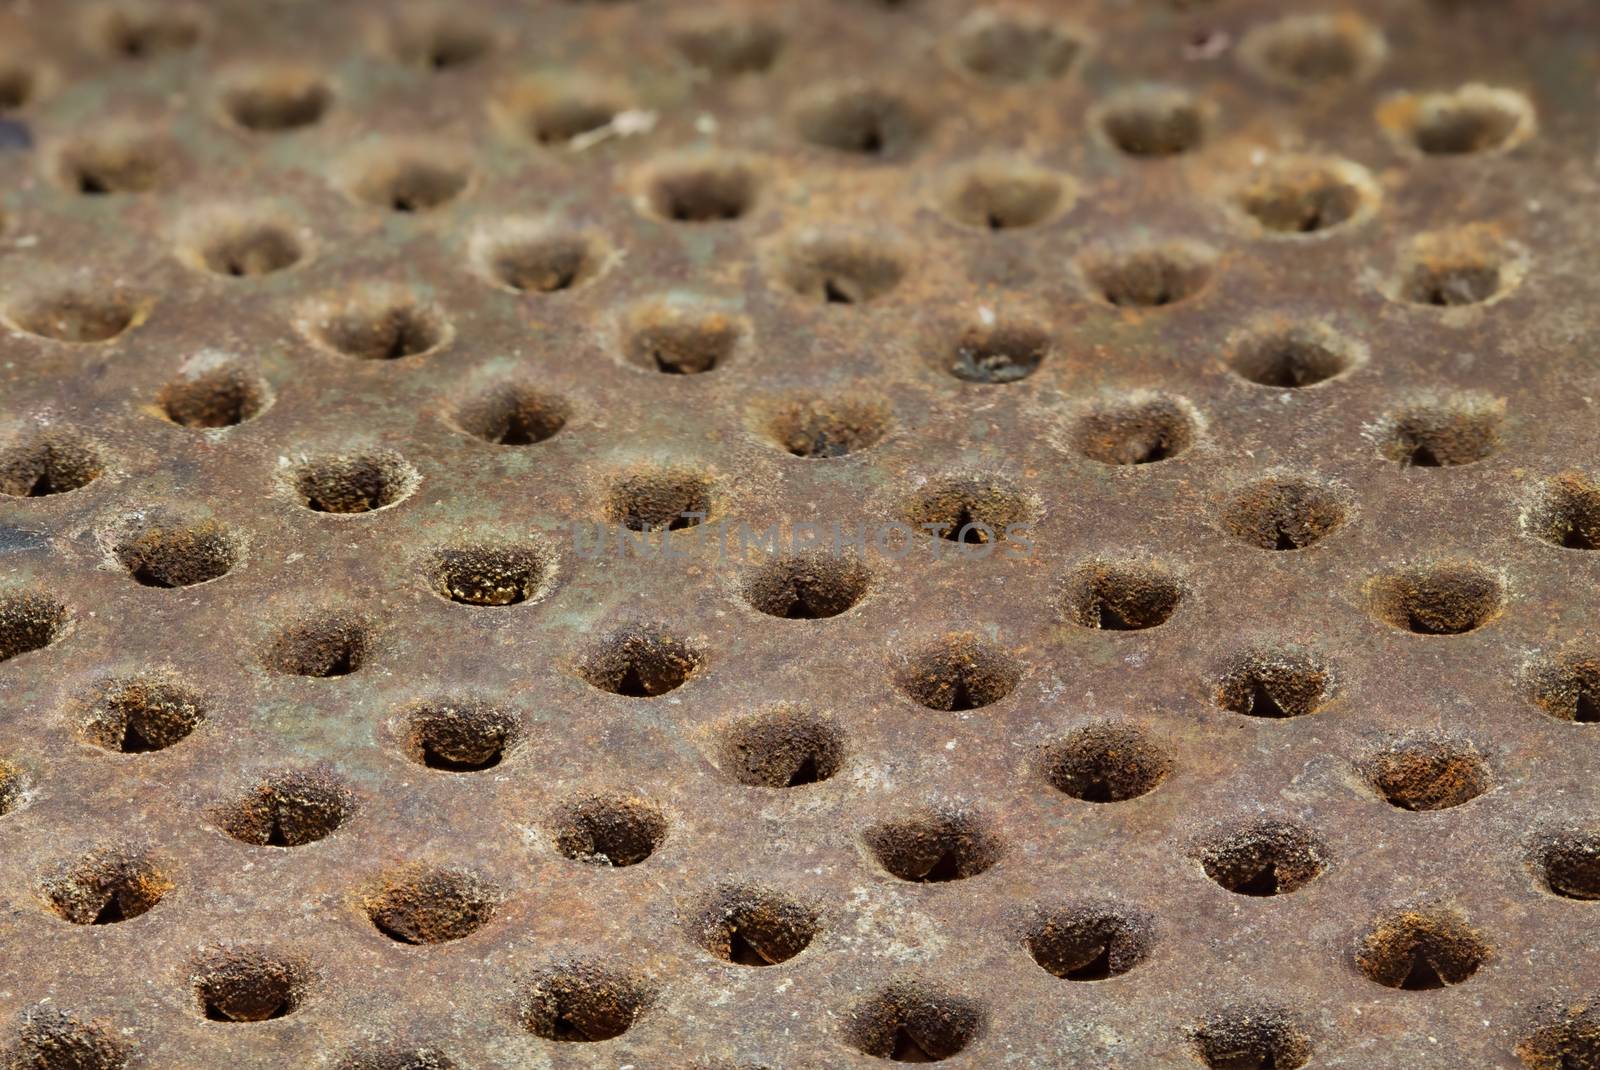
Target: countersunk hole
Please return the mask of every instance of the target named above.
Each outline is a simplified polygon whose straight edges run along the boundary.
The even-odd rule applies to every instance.
[[[329,771],[314,768],[301,770],[283,770],[266,775],[241,795],[217,808],[214,817],[222,831],[242,842],[258,846],[289,848],[320,841],[333,833],[354,813],[355,793]]]
[[[953,56],[960,67],[976,78],[997,84],[1014,85],[1052,80],[1064,76],[1084,51],[1084,42],[1052,23],[1027,16],[981,10],[968,18],[956,32],[952,48]]]
[[[992,231],[1010,230],[1038,225],[1054,217],[1071,198],[1065,179],[1046,171],[1019,165],[980,164],[962,171],[948,186],[941,199],[941,208],[950,219],[967,226]]]
[[[967,382],[993,385],[1016,382],[1028,378],[1036,372],[1052,349],[1052,340],[1046,331],[1027,325],[1017,324],[967,329],[957,341],[941,368],[956,378]]]
[[[1206,119],[1202,106],[1187,93],[1179,90],[1143,89],[1121,94],[1110,101],[1100,114],[1101,129],[1112,145],[1129,157],[1144,159],[1170,158],[1192,152],[1200,147],[1205,137]]]
[[[1569,1006],[1555,1005],[1545,1007],[1539,1014],[1537,1027],[1517,1043],[1515,1050],[1517,1056],[1528,1070],[1591,1070],[1600,1064],[1600,1005],[1588,1001]]]
[[[1439,907],[1390,911],[1375,920],[1355,955],[1358,967],[1370,980],[1388,987],[1410,991],[1439,989],[1467,981],[1490,957],[1490,949],[1481,934],[1458,912]]]
[[[561,398],[520,382],[509,381],[492,386],[463,402],[455,412],[455,422],[461,430],[488,443],[506,446],[523,446],[536,444],[551,438],[565,427],[570,415],[570,406]]]
[[[439,1048],[428,1044],[418,1044],[405,1039],[384,1044],[362,1046],[347,1053],[334,1064],[335,1070],[458,1070],[459,1065]]]
[[[1286,718],[1310,715],[1322,709],[1335,695],[1333,672],[1325,660],[1317,653],[1292,645],[1248,647],[1229,661],[1216,681],[1213,697],[1219,707],[1242,715],[1267,718]]]
[[[820,915],[812,904],[769,888],[752,885],[721,886],[705,899],[691,925],[691,933],[696,943],[718,958],[734,964],[757,967],[775,965],[788,961],[806,949],[819,933]]]
[[[1405,300],[1414,304],[1441,307],[1452,307],[1482,303],[1495,296],[1503,286],[1500,266],[1490,261],[1468,258],[1459,260],[1414,264],[1401,282],[1401,294]]]
[[[519,1000],[521,1023],[526,1030],[546,1040],[566,1042],[601,1042],[623,1035],[648,1010],[655,997],[654,986],[641,974],[610,967],[594,960],[573,958],[552,963],[535,972],[523,985]]]
[[[1524,673],[1532,701],[1550,716],[1577,723],[1600,723],[1600,654],[1586,646],[1538,658],[1529,663]]]
[[[1470,801],[1490,789],[1490,776],[1483,760],[1470,744],[1451,739],[1429,737],[1395,741],[1366,760],[1362,771],[1379,795],[1395,807],[1415,812],[1447,809]]]
[[[717,21],[687,27],[674,34],[673,42],[688,63],[716,77],[730,77],[766,72],[775,63],[784,44],[784,33],[775,25],[759,17],[730,14]]]
[[[475,258],[482,273],[498,285],[518,293],[549,294],[571,290],[591,280],[603,267],[604,254],[598,241],[586,234],[572,231],[526,228],[513,228],[510,234],[484,234],[475,244]]]
[[[620,102],[607,97],[586,95],[570,95],[541,99],[527,106],[521,118],[522,128],[530,139],[540,145],[558,147],[571,145],[608,127],[625,108]]]
[[[464,162],[450,159],[436,150],[405,150],[391,153],[373,154],[350,183],[350,191],[356,199],[374,207],[398,213],[422,213],[439,208],[454,200],[466,190],[472,174]]]
[[[12,1053],[17,1070],[125,1070],[130,1056],[128,1048],[100,1026],[82,1022],[64,1010],[49,1006],[40,1005],[25,1010]]]
[[[837,458],[875,446],[884,436],[890,427],[890,415],[887,403],[851,392],[828,397],[816,396],[794,399],[777,408],[765,424],[772,443],[794,456],[811,459]]]
[[[1154,942],[1154,920],[1146,911],[1109,902],[1087,901],[1039,911],[1027,930],[1026,943],[1029,953],[1039,966],[1057,978],[1073,981],[1099,981],[1125,974],[1148,958]]]
[[[274,133],[298,129],[316,124],[325,116],[333,101],[333,92],[328,83],[314,73],[296,68],[274,68],[255,71],[237,77],[221,94],[222,110],[232,122],[244,130],[261,133]]]
[[[148,851],[138,847],[109,846],[94,849],[77,859],[60,864],[41,882],[40,890],[54,912],[66,921],[81,925],[113,924],[134,918],[152,909],[175,885],[164,868]]]
[[[1353,343],[1322,325],[1308,323],[1292,326],[1271,328],[1252,333],[1239,344],[1228,358],[1229,367],[1242,378],[1258,385],[1289,389],[1308,387],[1343,375],[1360,363],[1361,355]]]
[[[486,542],[458,544],[434,549],[425,567],[430,585],[439,596],[464,605],[484,607],[505,607],[539,599],[548,593],[554,578],[555,563],[550,551],[542,545],[518,545]]]
[[[374,641],[372,627],[357,615],[340,612],[321,612],[295,619],[280,627],[263,651],[261,660],[269,670],[289,675],[322,678],[343,676],[359,671],[372,656]]]
[[[19,58],[8,57],[0,60],[0,111],[10,111],[22,108],[34,99],[39,90],[40,76],[36,68]]]
[[[868,1055],[898,1062],[935,1062],[954,1057],[976,1040],[986,1026],[987,1016],[980,1003],[921,981],[904,980],[893,982],[855,1005],[846,1019],[845,1035],[850,1044]]]
[[[165,135],[139,130],[117,129],[86,136],[65,146],[57,158],[57,178],[67,189],[85,195],[135,194],[151,192],[170,187],[176,178],[180,157],[176,144]]]
[[[1214,836],[1199,847],[1197,856],[1207,876],[1224,889],[1240,895],[1266,897],[1294,892],[1316,879],[1327,866],[1327,847],[1308,830],[1289,822],[1268,820],[1252,822]]]
[[[205,227],[185,252],[192,262],[216,274],[232,278],[253,278],[286,270],[300,263],[306,254],[302,241],[291,227],[268,219],[236,217],[219,219]]]
[[[872,577],[867,567],[855,557],[824,552],[795,553],[775,559],[753,570],[744,581],[741,590],[747,602],[759,612],[775,617],[796,620],[814,620],[834,617],[854,607],[867,593]]]
[[[663,844],[668,832],[667,820],[661,808],[650,800],[634,795],[611,793],[591,793],[578,796],[561,805],[552,816],[549,829],[556,850],[568,859],[602,867],[628,867],[644,862]]]
[[[1367,585],[1374,614],[1391,626],[1420,635],[1454,635],[1473,631],[1497,617],[1503,609],[1505,598],[1504,582],[1497,573],[1473,562],[1441,562],[1397,569],[1375,576]]]
[[[681,162],[658,169],[648,181],[646,196],[651,209],[660,219],[682,223],[701,223],[736,220],[747,214],[754,204],[756,195],[756,177],[748,167],[732,161],[704,161],[700,162]]]
[[[712,512],[712,485],[710,479],[693,471],[679,468],[660,468],[624,474],[612,480],[607,493],[604,512],[607,520],[630,530],[643,532],[681,530],[704,523]]]
[[[286,1017],[300,1008],[309,993],[313,975],[308,962],[296,956],[283,955],[256,944],[219,946],[202,953],[191,966],[190,975],[200,1011],[208,1020],[231,1023],[251,1023]]]
[[[1418,306],[1445,309],[1495,302],[1514,290],[1526,272],[1526,256],[1518,246],[1499,237],[1493,226],[1470,224],[1453,230],[1437,231],[1416,236],[1400,251],[1399,266],[1385,287],[1392,299]]]
[[[1309,1034],[1300,1017],[1276,1004],[1235,1004],[1209,1015],[1193,1030],[1192,1037],[1197,1053],[1210,1070],[1295,1070],[1309,1062],[1313,1048]]]
[[[28,777],[17,764],[0,757],[0,816],[10,813],[25,801],[29,787]]]
[[[49,646],[61,637],[67,629],[69,618],[65,603],[55,597],[36,590],[12,588],[0,593],[0,662]]]
[[[992,867],[1003,854],[1003,845],[988,820],[972,812],[950,809],[927,809],[898,820],[887,821],[870,827],[863,832],[863,841],[883,868],[900,880],[921,883],[949,882],[977,876]]]
[[[1325,233],[1371,213],[1378,197],[1377,188],[1363,169],[1344,161],[1301,158],[1276,160],[1242,185],[1234,197],[1234,204],[1264,231],[1274,235],[1303,235]]]
[[[1165,566],[1132,560],[1091,559],[1073,568],[1064,585],[1063,614],[1070,623],[1086,628],[1113,631],[1136,631],[1162,626],[1174,614],[1186,595],[1184,585]]]
[[[1545,481],[1538,486],[1522,516],[1523,530],[1549,544],[1563,548],[1589,550],[1600,548],[1600,485],[1576,472],[1567,472]]]
[[[776,788],[800,787],[828,780],[842,767],[845,749],[843,731],[833,718],[816,714],[792,704],[779,704],[738,718],[722,729],[717,747],[718,763],[722,771],[743,785]]]
[[[577,665],[578,674],[595,688],[621,696],[635,698],[655,697],[679,688],[704,667],[705,658],[698,646],[677,636],[664,625],[653,623],[636,623],[616,630],[593,645]]]
[[[908,697],[926,708],[942,711],[964,711],[982,708],[1002,700],[1014,690],[1022,676],[1022,665],[1014,655],[989,639],[970,632],[952,632],[912,647],[897,658],[892,670],[893,682]]]
[[[63,493],[85,487],[105,471],[101,451],[85,437],[67,429],[43,429],[25,435],[0,450],[0,495],[19,497],[40,497]]]
[[[825,305],[859,305],[881,298],[899,285],[906,271],[902,259],[880,242],[870,239],[837,235],[822,235],[794,243],[782,256],[779,271],[780,280],[795,293]]]
[[[118,538],[113,548],[116,558],[134,580],[143,586],[157,588],[181,588],[209,582],[227,574],[243,560],[242,540],[228,528],[212,519],[189,521],[178,518],[153,517],[136,522]]]
[[[1556,895],[1576,900],[1600,900],[1600,834],[1593,832],[1564,832],[1546,838],[1535,850],[1533,860],[1535,868],[1546,887]]]
[[[923,118],[900,96],[883,88],[855,87],[823,94],[800,109],[796,116],[796,124],[801,137],[811,144],[836,151],[869,158],[892,159],[908,156],[921,140],[924,132]]]
[[[1097,803],[1112,803],[1133,799],[1152,791],[1166,779],[1174,766],[1170,750],[1142,727],[1132,723],[1106,720],[1087,724],[1046,745],[1040,756],[1042,770],[1046,780],[1057,790],[1082,801]]]
[[[1223,523],[1229,534],[1259,549],[1282,551],[1300,550],[1319,542],[1344,524],[1347,514],[1344,496],[1330,484],[1316,479],[1291,476],[1279,476],[1260,480],[1238,491],[1223,511]]]
[[[521,732],[517,718],[510,710],[476,698],[445,698],[425,701],[413,706],[404,716],[402,746],[407,756],[420,765],[440,771],[462,773],[477,772],[497,767],[519,741]]]
[[[629,313],[625,329],[624,354],[629,364],[654,372],[670,375],[696,375],[714,371],[733,358],[749,330],[742,320],[719,310],[681,307],[651,302]]]
[[[1419,400],[1389,410],[1379,419],[1376,437],[1381,455],[1406,467],[1447,467],[1469,464],[1485,459],[1496,451],[1500,443],[1505,406],[1503,401],[1478,394],[1465,393]]]
[[[1398,103],[1409,128],[1410,139],[1418,150],[1429,155],[1462,155],[1499,151],[1519,143],[1531,133],[1534,123],[1533,107],[1522,93],[1480,85],[1468,85],[1452,92],[1433,93],[1400,99]]]
[[[187,6],[138,0],[106,5],[94,9],[88,24],[88,36],[91,43],[113,58],[149,59],[193,49],[200,41],[204,28],[199,13]]]
[[[904,502],[901,513],[906,523],[942,540],[968,545],[986,545],[995,543],[1024,532],[1035,518],[1037,509],[1009,482],[976,476],[956,475],[929,480]]]
[[[104,343],[116,339],[142,319],[144,311],[140,303],[127,294],[114,291],[82,289],[60,289],[17,300],[7,310],[12,326],[35,336],[60,342],[78,344]]]
[[[364,897],[363,907],[375,928],[393,941],[415,945],[436,944],[461,939],[480,929],[491,920],[502,897],[498,891],[476,875],[463,869],[414,864],[387,871]]]
[[[155,672],[105,680],[91,701],[82,725],[82,733],[87,741],[106,750],[123,753],[142,753],[166,749],[188,737],[207,716],[208,703],[198,690],[172,674]]]
[[[1147,309],[1168,307],[1188,299],[1199,293],[1209,281],[1213,270],[1214,256],[1208,251],[1181,242],[1117,253],[1092,256],[1084,265],[1085,278],[1096,294],[1109,305],[1121,308]]]
[[[270,387],[261,376],[236,363],[226,363],[177,376],[162,387],[156,398],[156,404],[164,416],[173,423],[189,428],[208,429],[234,426],[259,416],[272,402]]]
[[[305,321],[305,329],[313,340],[330,351],[360,360],[392,360],[429,354],[441,348],[453,333],[442,312],[431,304],[401,293],[375,291],[329,302],[311,312]]]
[[[286,476],[298,502],[310,511],[338,514],[355,514],[372,512],[398,504],[411,495],[420,481],[420,476],[412,465],[394,450],[377,449],[364,452],[310,457],[293,466]]]
[[[392,56],[401,63],[432,72],[452,71],[472,65],[485,58],[494,48],[494,38],[487,28],[468,19],[461,10],[453,5],[411,5],[389,21],[387,46]]]
[[[1352,83],[1370,76],[1383,62],[1387,49],[1383,35],[1365,20],[1351,14],[1313,14],[1286,17],[1249,30],[1240,43],[1240,59],[1266,81],[1296,89],[1321,89]]]

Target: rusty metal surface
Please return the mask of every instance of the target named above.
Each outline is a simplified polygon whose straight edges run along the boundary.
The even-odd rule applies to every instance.
[[[1594,759],[1600,715],[1592,311],[1597,10],[1580,0],[1355,0],[1327,9],[1254,0],[1075,3],[583,3],[12,3],[0,14],[0,319],[0,654],[0,1008],[6,1057],[24,1067],[843,1067],[943,1056],[951,1067],[1600,1067]],[[864,529],[865,552],[736,553],[738,531]],[[663,526],[686,510],[709,518],[640,540],[673,555],[616,551],[619,532]],[[938,537],[972,520],[1010,531],[976,546]]]

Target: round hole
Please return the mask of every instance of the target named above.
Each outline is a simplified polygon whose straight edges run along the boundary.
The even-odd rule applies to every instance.
[[[319,678],[344,676],[358,671],[367,663],[373,652],[374,638],[371,626],[360,617],[349,613],[324,611],[294,619],[280,627],[261,653],[264,666],[272,671],[289,675]]]
[[[480,272],[496,285],[517,293],[550,294],[571,290],[592,280],[604,267],[605,252],[599,241],[585,233],[548,227],[537,223],[498,225],[492,231],[480,231],[473,239],[473,257]]]
[[[1522,1064],[1530,1070],[1580,1070],[1600,1064],[1600,1006],[1589,1000],[1572,1005],[1547,1005],[1534,1017],[1535,1027],[1517,1043],[1515,1051]]]
[[[0,111],[12,111],[23,108],[35,99],[39,92],[41,77],[39,70],[20,57],[0,57]]]
[[[1470,632],[1492,621],[1503,610],[1506,592],[1503,579],[1495,572],[1472,562],[1440,562],[1401,568],[1377,575],[1368,581],[1367,590],[1374,615],[1394,627],[1420,635],[1441,636]]]
[[[1241,40],[1239,48],[1242,61],[1264,80],[1293,89],[1327,89],[1369,78],[1383,62],[1388,48],[1381,32],[1357,15],[1345,14],[1292,15],[1251,29]]]
[[[466,163],[436,146],[413,148],[396,147],[390,150],[367,153],[353,164],[349,192],[357,200],[373,207],[397,213],[420,213],[440,208],[459,197],[468,187],[472,175]]]
[[[1524,530],[1540,540],[1562,548],[1587,550],[1600,548],[1600,485],[1575,472],[1568,472],[1544,481],[1533,491],[1521,517]]]
[[[869,158],[894,159],[908,156],[921,140],[924,132],[923,118],[899,95],[883,89],[868,87],[854,87],[821,93],[796,113],[796,124],[801,137],[810,144],[842,153]]]
[[[8,319],[15,328],[41,338],[72,344],[93,344],[113,341],[143,320],[148,311],[147,304],[128,294],[114,290],[71,288],[45,292],[15,300],[7,309]]]
[[[89,43],[110,57],[128,59],[157,59],[164,55],[188,51],[200,42],[205,28],[199,12],[190,6],[141,0],[124,0],[124,2],[103,4],[91,10],[85,26]]]
[[[509,710],[475,698],[466,697],[428,700],[413,707],[403,715],[402,746],[408,757],[427,768],[449,772],[465,773],[481,771],[497,767],[520,740],[521,732],[517,717]]]
[[[940,364],[940,369],[965,382],[991,385],[1018,382],[1031,376],[1037,371],[1052,349],[1052,340],[1045,331],[1028,325],[1017,324],[991,327],[970,328],[962,334],[947,357]]]
[[[527,138],[537,144],[554,148],[569,147],[576,148],[603,134],[626,109],[620,101],[608,95],[597,92],[573,92],[553,95],[537,94],[511,105],[516,112],[513,121]]]
[[[133,579],[143,586],[155,588],[180,588],[205,583],[225,576],[243,560],[242,539],[215,520],[187,520],[176,517],[149,516],[133,520],[116,539],[113,549],[116,558]]]
[[[1047,972],[1060,979],[1074,981],[1100,981],[1125,974],[1148,958],[1154,942],[1154,921],[1146,912],[1112,903],[1095,901],[1075,903],[1038,912],[1026,932],[1026,946],[1034,961]]]
[[[957,475],[929,480],[905,501],[900,513],[907,524],[942,540],[967,545],[987,545],[1025,534],[1037,516],[1037,506],[1007,482],[982,477]]]
[[[56,158],[57,178],[69,190],[88,196],[148,193],[168,188],[176,182],[182,156],[175,142],[166,135],[142,129],[117,127],[97,132],[66,144]]]
[[[770,616],[794,620],[814,620],[834,617],[854,607],[867,593],[871,580],[870,571],[858,559],[820,552],[794,554],[772,560],[752,571],[741,586],[744,598],[755,609]]]
[[[1248,334],[1233,350],[1227,359],[1229,367],[1244,380],[1264,386],[1288,389],[1304,388],[1328,381],[1352,370],[1362,362],[1364,355],[1354,343],[1320,324],[1307,323],[1259,330]]]
[[[830,396],[811,396],[792,399],[776,407],[764,422],[768,440],[793,456],[810,459],[825,459],[841,457],[876,445],[890,429],[890,411],[886,402],[851,391]]]
[[[1107,400],[1092,406],[1078,419],[1072,431],[1072,444],[1086,458],[1106,465],[1144,465],[1169,460],[1188,450],[1197,438],[1198,422],[1187,402],[1180,399],[1160,396],[1136,395],[1127,398]]]
[[[1448,92],[1398,96],[1386,102],[1379,110],[1379,123],[1408,141],[1418,152],[1436,156],[1455,156],[1505,151],[1526,140],[1533,133],[1535,122],[1533,106],[1523,94],[1512,90],[1473,84]]]
[[[1344,524],[1347,514],[1344,494],[1326,481],[1304,477],[1280,476],[1260,480],[1237,491],[1224,509],[1222,520],[1227,532],[1249,545],[1265,550],[1290,551],[1303,549],[1319,542]]]
[[[468,67],[484,59],[494,48],[494,37],[487,27],[473,21],[454,5],[433,5],[413,4],[386,21],[388,51],[398,62],[430,72],[446,72]]]
[[[1333,672],[1324,659],[1314,652],[1291,645],[1248,647],[1229,661],[1217,679],[1213,693],[1214,701],[1219,707],[1242,715],[1267,718],[1286,718],[1310,715],[1324,708],[1335,696]]]
[[[29,1070],[124,1070],[131,1056],[128,1047],[98,1025],[81,1022],[69,1013],[53,1006],[39,1005],[24,1011],[11,1054],[17,1066]]]
[[[1198,859],[1207,876],[1224,889],[1239,895],[1268,897],[1297,891],[1316,879],[1327,866],[1327,849],[1319,839],[1305,829],[1287,822],[1267,820],[1255,822],[1217,834],[1199,847]]]
[[[1474,463],[1492,455],[1499,447],[1505,410],[1504,400],[1474,393],[1463,393],[1418,399],[1389,410],[1379,420],[1375,435],[1381,456],[1407,467],[1449,467]]]
[[[65,604],[54,596],[33,589],[12,587],[0,591],[0,662],[49,646],[64,635],[69,625],[69,615]]]
[[[262,778],[241,795],[218,807],[213,814],[220,829],[235,839],[251,845],[287,848],[301,846],[322,840],[338,829],[355,812],[354,792],[330,773],[320,769],[278,771]]]
[[[519,1002],[521,1022],[526,1030],[543,1039],[564,1042],[599,1042],[623,1035],[648,1010],[655,996],[654,986],[641,975],[616,969],[591,960],[569,959],[540,968],[523,984]]]
[[[1470,801],[1490,789],[1489,773],[1482,759],[1470,745],[1456,740],[1429,737],[1396,741],[1371,756],[1364,764],[1363,772],[1379,795],[1395,807],[1415,812],[1447,809]]]
[[[1545,887],[1558,896],[1579,900],[1600,900],[1600,835],[1592,831],[1560,833],[1546,838],[1534,849],[1532,860],[1534,867]]]
[[[988,639],[973,633],[953,632],[908,648],[894,658],[892,681],[908,698],[932,710],[958,712],[982,708],[1002,700],[1012,692],[1021,680],[1023,667],[1014,655]]]
[[[670,375],[696,375],[714,371],[732,359],[749,333],[748,325],[741,319],[718,309],[693,304],[683,305],[652,301],[635,308],[627,314],[624,326],[624,355],[629,364],[653,372]]]
[[[974,813],[959,810],[929,809],[904,818],[875,825],[863,831],[863,841],[884,870],[900,880],[919,883],[936,883],[960,880],[976,876],[990,869],[1003,854],[1003,846],[987,820]]]
[[[146,673],[102,681],[90,703],[81,728],[84,738],[93,745],[118,753],[142,753],[163,750],[187,738],[208,715],[208,703],[200,692],[176,676],[166,673]]]
[[[333,92],[328,83],[312,71],[296,67],[279,67],[254,70],[236,76],[222,92],[220,104],[224,113],[240,129],[260,133],[277,133],[315,125],[325,116],[333,101]]]
[[[988,1017],[979,1003],[924,982],[907,980],[894,982],[856,1004],[848,1014],[844,1027],[847,1041],[869,1056],[900,1062],[936,1062],[953,1057],[969,1046],[982,1033]]]
[[[1153,790],[1165,780],[1172,770],[1173,760],[1169,750],[1141,726],[1125,722],[1099,721],[1080,727],[1044,747],[1041,756],[1041,766],[1045,779],[1057,790],[1073,798],[1092,803],[1112,803],[1137,798]]]
[[[363,907],[375,928],[390,940],[414,945],[437,944],[461,939],[480,929],[492,919],[501,897],[497,890],[467,870],[413,864],[392,870],[382,875],[364,897]]]
[[[1488,226],[1467,225],[1454,230],[1433,232],[1414,237],[1402,250],[1397,269],[1386,286],[1388,294],[1395,300],[1421,307],[1446,309],[1496,302],[1515,289],[1526,272],[1526,257],[1521,248],[1501,238]]]
[[[253,1023],[285,1017],[299,1010],[309,993],[313,977],[310,967],[302,958],[277,953],[253,943],[212,948],[197,957],[189,971],[200,1011],[207,1020],[230,1023]]]
[[[818,934],[820,923],[818,911],[806,902],[771,889],[750,885],[721,887],[707,897],[691,924],[691,934],[696,943],[721,960],[739,965],[761,967],[784,963],[804,951]]]
[[[1140,159],[1158,159],[1174,157],[1197,150],[1204,140],[1207,125],[1205,111],[1199,103],[1186,92],[1171,89],[1145,88],[1122,93],[1112,98],[1099,112],[1100,129],[1113,146],[1125,155]]]
[[[1373,214],[1379,196],[1377,187],[1363,167],[1340,160],[1294,157],[1274,161],[1241,185],[1234,195],[1233,205],[1269,236],[1295,236],[1321,234],[1356,223]]]
[[[172,423],[189,428],[210,429],[234,426],[259,416],[272,402],[272,393],[266,381],[254,372],[239,364],[228,362],[183,372],[165,385],[156,396],[155,403],[161,414]]]
[[[290,467],[285,478],[297,502],[311,511],[335,514],[362,514],[384,509],[402,502],[413,493],[421,478],[417,471],[394,450],[379,449],[366,452],[309,457]]]
[[[194,227],[195,233],[182,250],[183,257],[193,265],[221,276],[232,278],[254,278],[290,269],[300,263],[306,256],[305,246],[293,228],[280,221],[247,213],[220,213]]]
[[[780,256],[779,277],[786,286],[797,294],[821,304],[842,306],[859,305],[882,298],[900,284],[904,275],[903,259],[884,242],[876,238],[830,234],[813,236],[791,244]]]
[[[515,380],[497,384],[470,397],[457,408],[454,415],[456,425],[466,433],[491,444],[507,446],[533,445],[551,438],[565,427],[570,415],[570,406],[561,398]]]
[[[1082,269],[1092,292],[1109,305],[1120,308],[1137,309],[1165,308],[1197,295],[1211,279],[1215,257],[1209,250],[1189,244],[1170,243],[1122,252],[1094,254],[1084,262]]]
[[[314,343],[333,353],[361,360],[392,360],[431,354],[443,348],[453,336],[451,326],[437,307],[402,292],[374,289],[320,302],[307,310],[301,320],[301,328]]]
[[[1164,565],[1128,560],[1092,559],[1075,567],[1065,582],[1063,605],[1065,620],[1084,628],[1114,631],[1136,631],[1162,626],[1175,613],[1187,593],[1183,585]]]
[[[687,469],[663,468],[624,474],[613,479],[607,493],[604,512],[607,520],[630,530],[643,532],[680,530],[701,524],[710,517],[712,506],[712,484],[706,477]]]
[[[992,231],[1026,228],[1046,222],[1064,210],[1073,195],[1065,179],[1044,170],[1020,165],[980,164],[961,171],[948,183],[939,205],[949,218],[965,226]]]
[[[1192,1039],[1198,1055],[1210,1070],[1242,1070],[1249,1067],[1295,1070],[1309,1062],[1313,1048],[1308,1031],[1299,1016],[1276,1004],[1235,1004],[1210,1014],[1193,1030]]]
[[[637,623],[616,630],[593,645],[578,663],[578,674],[594,687],[623,697],[650,698],[675,690],[703,669],[706,658],[698,647],[678,637],[661,624]]]
[[[780,704],[740,717],[721,729],[717,749],[718,763],[722,771],[743,785],[777,788],[800,787],[828,780],[841,769],[845,752],[843,731],[833,718],[812,713],[792,704]]]
[[[707,161],[683,161],[658,168],[646,184],[646,199],[651,211],[662,220],[683,223],[704,223],[736,220],[747,214],[753,206],[756,194],[756,175],[747,167],[734,161],[711,160]]]
[[[716,77],[731,77],[765,72],[772,67],[784,45],[784,34],[777,26],[759,17],[729,13],[717,20],[683,28],[673,35],[674,44],[689,64]]]
[[[425,567],[430,586],[440,596],[464,605],[484,607],[505,607],[538,600],[548,594],[554,580],[555,563],[550,551],[542,545],[515,545],[495,543],[463,543],[434,550]]]
[[[1600,723],[1600,654],[1585,646],[1580,645],[1565,651],[1532,659],[1525,668],[1523,674],[1530,699],[1546,713],[1563,720],[1578,723]]]
[[[115,846],[96,848],[79,858],[60,864],[41,883],[40,890],[52,910],[66,921],[80,925],[102,925],[119,923],[142,915],[157,905],[175,885],[150,852],[138,847]]]
[[[959,67],[980,80],[1003,85],[1017,85],[1054,80],[1066,74],[1086,48],[1082,41],[1054,24],[1037,18],[994,11],[978,11],[971,16],[957,29],[952,47],[952,55]]]
[[[0,450],[0,495],[19,497],[40,497],[63,493],[85,487],[105,471],[101,451],[87,439],[75,432],[63,429],[46,429],[27,434]]]
[[[1357,967],[1371,980],[1387,987],[1411,991],[1439,989],[1467,981],[1489,957],[1490,949],[1481,935],[1456,911],[1439,908],[1396,910],[1380,916],[1369,929],[1356,954]]]
[[[570,800],[557,809],[550,822],[550,832],[556,850],[566,858],[595,866],[620,868],[642,863],[658,850],[666,838],[668,829],[666,818],[660,807],[650,800],[638,796],[617,794],[586,794]]]

